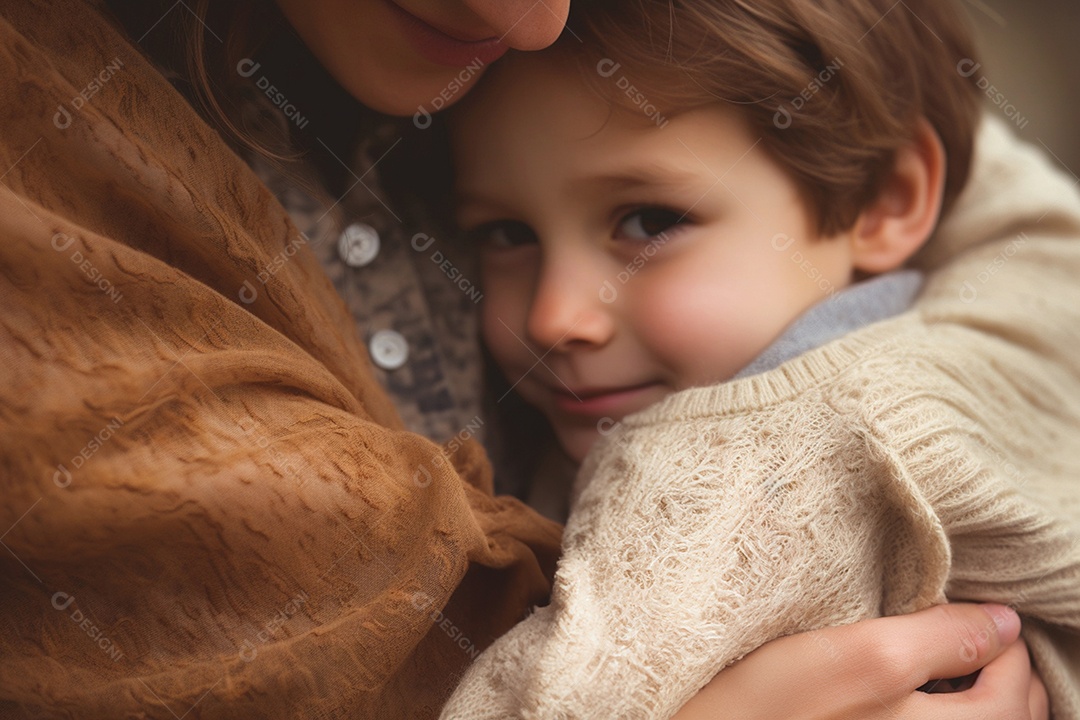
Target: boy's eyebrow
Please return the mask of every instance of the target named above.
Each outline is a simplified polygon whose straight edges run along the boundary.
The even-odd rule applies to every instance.
[[[684,187],[689,184],[697,184],[702,182],[701,172],[691,172],[660,166],[650,166],[648,167],[629,167],[624,169],[591,176],[582,182],[589,184],[599,184],[610,190],[630,190],[645,187]]]

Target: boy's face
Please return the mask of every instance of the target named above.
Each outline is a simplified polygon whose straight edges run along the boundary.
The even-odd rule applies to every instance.
[[[756,137],[738,115],[718,104],[669,117],[664,128],[643,113],[612,107],[583,84],[575,68],[545,59],[514,57],[504,71],[498,71],[453,121],[460,224],[482,245],[483,329],[489,348],[515,390],[549,418],[563,447],[577,462],[612,424],[678,390],[727,380],[756,357],[803,311],[850,282],[853,266],[850,244],[839,238],[820,238],[793,182],[760,147]]]

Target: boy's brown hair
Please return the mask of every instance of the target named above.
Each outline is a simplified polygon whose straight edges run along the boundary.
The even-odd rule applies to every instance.
[[[720,100],[737,106],[773,157],[795,178],[823,235],[849,229],[881,191],[899,147],[912,138],[919,118],[925,116],[942,140],[948,163],[942,212],[946,212],[968,179],[978,115],[977,88],[962,69],[973,64],[974,43],[967,23],[950,0],[616,0],[580,0],[572,5],[572,15],[559,47],[578,57],[589,83],[616,102],[642,110],[642,105],[652,106],[654,119]]]

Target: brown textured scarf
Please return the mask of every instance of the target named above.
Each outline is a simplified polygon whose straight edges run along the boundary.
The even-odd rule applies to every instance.
[[[365,351],[338,297],[278,203],[247,168],[93,5],[76,0],[7,0],[0,11],[0,477],[3,489],[0,562],[0,715],[94,718],[431,717],[450,692],[462,667],[547,593],[560,530],[511,499],[492,497],[488,463],[474,443],[450,453],[404,429],[372,377]]]

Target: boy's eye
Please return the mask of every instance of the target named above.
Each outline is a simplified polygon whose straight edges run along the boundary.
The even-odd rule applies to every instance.
[[[527,224],[517,221],[497,221],[488,223],[474,229],[468,233],[473,242],[489,248],[510,248],[537,243],[536,233]]]
[[[620,220],[616,233],[617,237],[639,240],[649,240],[669,230],[682,223],[685,219],[685,214],[664,208],[654,207],[647,207],[635,211],[625,216]]]

